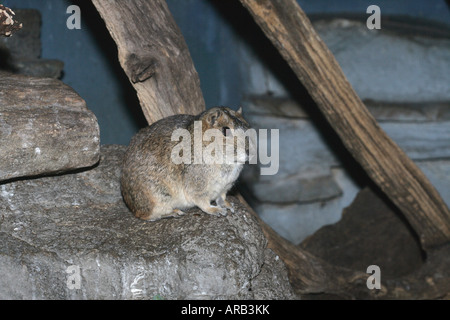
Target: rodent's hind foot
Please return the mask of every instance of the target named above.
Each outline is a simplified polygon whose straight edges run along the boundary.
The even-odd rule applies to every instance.
[[[187,213],[179,209],[173,209],[165,207],[166,208],[162,207],[158,210],[146,211],[137,211],[135,212],[135,216],[143,220],[152,222],[157,221],[161,219],[170,218],[172,217],[177,218],[182,216],[186,214]]]
[[[174,209],[171,214],[162,215],[158,217],[155,217],[153,216],[148,219],[144,219],[144,220],[152,222],[157,221],[162,219],[171,218],[179,218],[186,214],[187,213],[179,209]]]
[[[139,218],[140,219],[148,221],[152,221],[151,219],[152,217],[150,212],[146,212],[138,210],[138,211],[135,212],[135,217]]]
[[[220,217],[221,216],[226,216],[227,214],[227,209],[223,207],[219,206],[213,206],[209,204],[205,206],[198,206],[202,211],[208,214]]]

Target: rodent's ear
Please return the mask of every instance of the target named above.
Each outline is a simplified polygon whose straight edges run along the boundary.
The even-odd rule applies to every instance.
[[[219,109],[215,110],[211,112],[208,112],[205,118],[206,122],[207,121],[212,127],[218,119],[222,116],[222,111]]]
[[[236,114],[241,115],[242,115],[242,106],[240,106],[238,110],[237,109]]]

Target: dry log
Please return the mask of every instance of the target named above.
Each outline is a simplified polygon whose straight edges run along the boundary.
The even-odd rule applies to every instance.
[[[2,36],[6,36],[6,37],[10,36],[15,32],[21,29],[23,24],[14,19],[15,14],[11,9],[0,4],[0,35]]]
[[[387,135],[379,126],[350,85],[333,55],[315,31],[306,15],[294,0],[240,0],[252,15],[257,23],[272,42],[306,88],[317,105],[355,159],[360,163],[370,177],[402,212],[419,236],[424,250],[450,241],[450,212],[439,194],[416,165],[406,155]]]
[[[150,1],[138,0],[130,1],[108,0],[92,0],[104,20],[108,29],[118,48],[118,55],[121,65],[137,92],[145,117],[149,123],[174,114],[197,114],[205,109],[205,104],[200,88],[198,75],[193,65],[187,45],[164,0],[154,0]]]

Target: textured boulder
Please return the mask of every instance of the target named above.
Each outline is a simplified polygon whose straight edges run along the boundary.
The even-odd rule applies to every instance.
[[[85,101],[70,87],[55,79],[37,78],[0,72],[0,181],[21,177],[47,174],[61,172],[91,166],[98,162],[100,142],[98,122],[94,114],[87,109]]]
[[[426,21],[411,20],[407,21],[392,17],[392,24],[387,23],[383,26],[381,31],[368,29],[365,22],[347,19],[322,19],[314,22],[314,26],[321,37],[333,53],[355,90],[362,99],[382,100],[388,102],[401,102],[406,101],[413,102],[446,101],[450,100],[450,91],[447,84],[450,80],[450,51],[449,28],[444,25],[427,25]]]
[[[235,214],[224,217],[217,217],[204,214],[197,209],[192,209],[185,216],[152,222],[147,222],[135,218],[123,203],[119,187],[120,165],[124,150],[123,146],[103,146],[101,160],[96,168],[78,173],[18,181],[0,185],[0,274],[0,299],[16,298],[21,299],[235,299],[285,299],[294,298],[284,265],[278,257],[266,247],[266,240],[256,220],[235,198],[231,198],[237,209]]]

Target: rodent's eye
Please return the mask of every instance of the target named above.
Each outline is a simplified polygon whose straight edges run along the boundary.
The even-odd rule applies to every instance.
[[[228,127],[223,127],[222,130],[223,135],[226,136],[232,136],[231,129]]]

